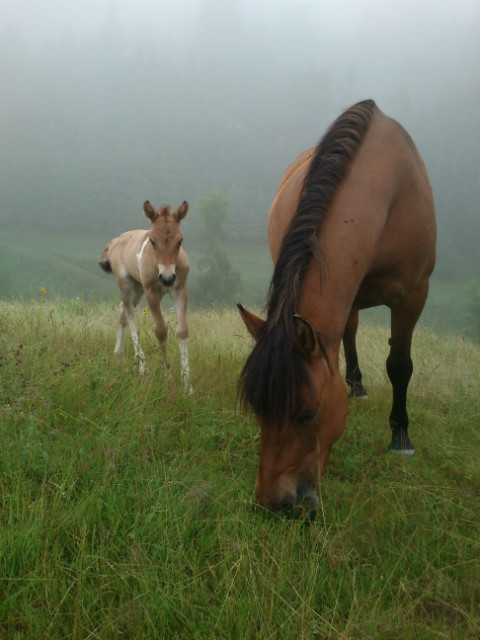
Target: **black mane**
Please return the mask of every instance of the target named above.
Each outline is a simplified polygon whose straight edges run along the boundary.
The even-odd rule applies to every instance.
[[[310,385],[310,377],[304,361],[293,340],[294,330],[294,314],[298,313],[298,308],[301,286],[308,267],[312,259],[316,260],[322,274],[322,259],[318,240],[322,225],[336,189],[345,176],[349,164],[367,132],[375,106],[374,100],[365,100],[349,108],[332,124],[318,144],[305,177],[297,209],[284,236],[280,253],[271,281],[267,303],[267,318],[257,342],[246,362],[240,375],[239,385],[240,397],[244,406],[250,405],[258,417],[280,426],[290,419],[298,409],[299,392],[306,385]],[[317,336],[319,345],[328,361],[327,353],[321,336]]]

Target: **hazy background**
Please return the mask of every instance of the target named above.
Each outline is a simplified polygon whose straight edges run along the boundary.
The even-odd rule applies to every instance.
[[[131,2],[116,0],[2,0],[0,7],[0,222],[0,296],[37,296],[43,285],[50,295],[107,298],[115,292],[115,281],[101,273],[96,262],[108,239],[130,228],[146,226],[142,213],[143,200],[176,205],[186,198],[192,207],[183,228],[192,265],[191,287],[202,250],[202,220],[197,211],[198,203],[214,191],[222,193],[229,203],[225,248],[243,280],[245,302],[262,300],[271,270],[266,240],[267,216],[281,173],[300,151],[316,143],[328,125],[345,108],[359,100],[372,97],[383,111],[399,120],[412,135],[429,169],[437,205],[439,228],[439,259],[426,320],[464,332],[467,320],[469,294],[480,276],[480,0],[401,0],[336,0],[335,4],[316,0],[138,0]]]

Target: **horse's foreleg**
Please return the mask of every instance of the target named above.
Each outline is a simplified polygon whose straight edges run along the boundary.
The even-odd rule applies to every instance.
[[[408,434],[408,427],[409,421],[406,407],[407,391],[410,379],[413,372],[413,365],[411,357],[411,346],[413,331],[417,321],[423,309],[426,297],[426,291],[420,291],[417,296],[407,302],[403,301],[391,309],[391,325],[390,352],[386,363],[387,373],[391,382],[393,391],[393,401],[389,420],[392,431],[392,438],[389,448],[392,452],[410,456],[414,454],[415,450]]]
[[[167,356],[166,347],[166,343],[168,330],[160,308],[161,297],[155,292],[147,293],[146,291],[146,298],[154,323],[154,331],[163,356],[166,368],[169,369],[170,365]]]
[[[193,388],[191,382],[191,375],[189,361],[188,340],[189,342],[189,332],[186,314],[188,297],[188,292],[186,284],[183,289],[173,295],[177,324],[176,331],[176,335],[179,345],[181,361],[181,371],[182,379],[185,390],[189,393],[193,393]]]
[[[368,398],[367,393],[362,383],[362,375],[359,366],[356,345],[356,336],[359,319],[359,314],[358,310],[352,309],[344,331],[343,340],[344,350],[346,362],[346,381],[351,390],[351,396],[364,399]]]

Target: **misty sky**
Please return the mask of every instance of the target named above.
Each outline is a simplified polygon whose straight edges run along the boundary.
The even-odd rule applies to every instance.
[[[80,229],[98,239],[98,244],[133,224],[144,201],[176,203],[188,198],[192,209],[185,226],[197,235],[201,222],[195,211],[198,200],[217,189],[230,201],[228,239],[248,245],[251,241],[266,243],[266,220],[282,172],[300,151],[315,144],[332,121],[350,104],[371,97],[386,114],[400,121],[411,134],[427,164],[436,200],[439,225],[439,272],[456,273],[459,262],[470,261],[464,272],[478,269],[478,234],[480,230],[480,0],[201,0],[0,0],[0,149],[0,214],[3,231],[34,222],[37,229],[55,229],[62,237]],[[90,255],[86,263],[96,266]]]
[[[35,127],[37,140],[47,118],[71,120],[69,126],[75,130],[75,119],[104,120],[103,131],[109,129],[109,111],[115,103],[118,136],[123,126],[136,121],[169,132],[178,111],[173,103],[181,99],[185,127],[195,135],[201,130],[208,132],[216,156],[229,141],[233,129],[254,136],[257,142],[272,140],[276,131],[280,151],[286,155],[276,167],[277,151],[270,167],[275,174],[305,146],[313,144],[342,109],[359,100],[372,97],[385,112],[401,121],[424,150],[434,154],[437,135],[459,136],[469,145],[469,128],[476,126],[479,96],[480,40],[480,0],[335,0],[134,0],[1,0],[0,7],[0,79],[7,102],[3,133],[12,140],[21,104],[22,138],[27,143],[30,128]],[[152,106],[148,114],[142,104],[151,92]],[[86,136],[98,137],[98,128],[91,127]],[[478,157],[478,150],[469,150],[468,157]],[[178,148],[186,145],[178,136]],[[434,178],[442,172],[433,167]],[[132,144],[142,144],[140,135]],[[458,143],[457,154],[463,154]]]
[[[347,65],[352,70],[349,80],[353,100],[374,97],[380,102],[385,87],[408,85],[424,79],[426,83],[436,74],[447,74],[461,64],[476,70],[480,61],[463,48],[463,43],[456,33],[480,16],[480,0],[343,0],[328,3],[321,0],[138,0],[2,0],[0,7],[0,36],[7,39],[9,32],[21,37],[28,49],[37,49],[50,41],[102,36],[110,37],[124,48],[144,37],[146,45],[168,48],[175,56],[195,56],[195,48],[201,47],[212,52],[212,64],[219,63],[224,55],[232,55],[232,48],[237,48],[244,58],[245,72],[255,60],[274,52],[279,65],[284,65],[286,74],[295,67],[321,64],[330,69],[338,68],[340,76]],[[340,96],[342,109],[351,101],[350,96]]]
[[[113,18],[123,27],[130,29],[142,28],[165,33],[172,29],[178,30],[178,35],[195,23],[202,12],[210,13],[212,20],[222,3],[208,0],[100,0],[9,0],[3,0],[0,6],[3,28],[15,28],[38,42],[68,27],[82,34],[94,31]],[[440,15],[459,20],[469,20],[480,5],[478,0],[401,0],[337,0],[333,3],[320,0],[231,0],[227,4],[235,6],[240,16],[246,14],[264,23],[264,28],[283,21],[285,17],[304,19],[318,23],[320,29],[326,19],[335,31],[348,31],[356,28],[365,16],[377,22],[379,30],[384,28],[389,30],[394,22],[400,19],[403,29],[409,21],[421,19],[426,33],[432,29]],[[403,33],[408,40],[409,33]]]

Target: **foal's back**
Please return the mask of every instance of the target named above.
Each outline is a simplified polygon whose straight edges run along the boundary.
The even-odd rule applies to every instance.
[[[144,243],[148,236],[148,231],[140,229],[125,232],[119,236],[112,239],[103,252],[100,264],[105,271],[105,264],[108,262],[109,266],[106,270],[114,273],[117,279],[129,276],[140,283],[140,278],[138,260],[138,255]]]

